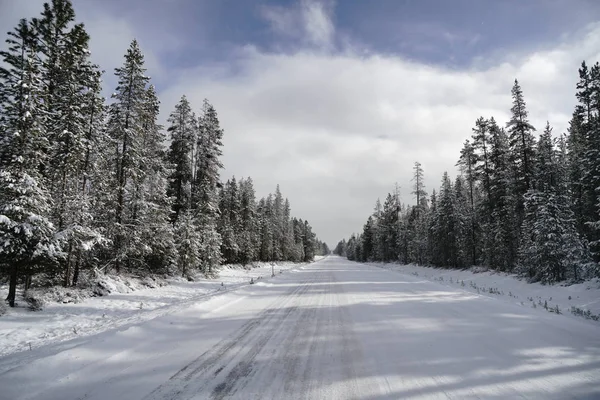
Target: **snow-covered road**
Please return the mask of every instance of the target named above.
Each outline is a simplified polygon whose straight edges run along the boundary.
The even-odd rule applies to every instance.
[[[152,320],[91,336],[10,355],[0,359],[0,399],[373,399],[600,399],[600,327],[591,323],[538,312],[524,307],[441,285],[412,276],[355,263],[336,257],[329,257],[321,261],[265,281],[214,297]]]

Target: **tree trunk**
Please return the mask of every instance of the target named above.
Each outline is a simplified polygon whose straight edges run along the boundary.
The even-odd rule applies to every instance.
[[[72,238],[69,242],[68,254],[67,256],[65,272],[63,283],[63,287],[68,287],[70,282],[71,274],[71,269],[72,249]]]
[[[72,281],[72,285],[74,288],[77,284],[80,271],[80,256],[78,256],[77,260],[74,267],[73,277]]]
[[[24,290],[26,291],[31,287],[32,281],[32,274],[30,270],[28,271],[26,271],[25,278],[24,286]]]
[[[16,292],[18,273],[18,267],[16,263],[13,263],[11,268],[10,269],[9,291],[6,300],[9,304],[10,307],[15,307]]]

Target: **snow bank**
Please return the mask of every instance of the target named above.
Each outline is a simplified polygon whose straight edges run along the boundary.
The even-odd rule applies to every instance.
[[[528,283],[515,275],[486,270],[478,267],[467,270],[457,270],[418,266],[413,264],[407,265],[401,265],[393,263],[369,263],[371,265],[386,269],[427,279],[441,284],[486,296],[490,296],[537,309],[541,312],[550,312],[579,317],[598,321],[600,317],[600,280],[596,279],[573,285],[545,285],[538,283]]]
[[[244,267],[237,265],[223,266],[217,278],[207,279],[199,275],[192,281],[179,277],[166,279],[156,278],[138,278],[130,276],[116,276],[104,275],[93,280],[91,286],[84,289],[76,289],[59,287],[29,290],[28,296],[45,305],[41,311],[31,311],[24,297],[19,297],[17,307],[8,309],[0,302],[0,320],[0,356],[37,347],[42,345],[97,333],[125,325],[149,320],[217,294],[249,284],[251,279],[255,281],[270,278],[273,269],[276,274],[305,265],[290,263],[257,263],[250,267]],[[0,298],[6,298],[8,288],[4,285],[0,290]]]

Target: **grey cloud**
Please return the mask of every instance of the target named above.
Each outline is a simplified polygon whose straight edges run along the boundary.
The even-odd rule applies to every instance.
[[[225,175],[252,175],[260,195],[264,195],[280,183],[296,214],[309,219],[319,234],[331,244],[360,229],[378,197],[383,198],[399,182],[404,201],[412,203],[411,188],[412,163],[418,159],[424,166],[428,191],[438,187],[443,170],[456,174],[455,163],[464,140],[470,136],[475,119],[480,116],[494,116],[501,125],[506,122],[511,104],[510,91],[514,78],[520,78],[533,122],[540,130],[548,118],[557,133],[564,132],[575,101],[574,90],[578,66],[582,59],[594,59],[597,53],[595,45],[600,28],[552,48],[520,57],[510,56],[493,66],[459,71],[423,65],[397,57],[372,55],[367,57],[351,53],[332,55],[307,51],[287,55],[264,53],[252,48],[241,50],[234,62],[241,73],[232,77],[202,74],[196,68],[180,72],[178,81],[162,93],[163,104],[169,110],[182,93],[186,93],[193,103],[199,105],[202,98],[208,97],[217,107],[225,133]]]
[[[442,172],[457,173],[454,166],[463,142],[469,137],[476,117],[493,115],[501,125],[506,122],[511,104],[510,89],[515,77],[521,81],[533,124],[541,130],[548,119],[558,133],[565,132],[575,101],[574,93],[578,67],[582,59],[593,61],[600,59],[600,25],[593,25],[553,46],[528,52],[504,52],[476,62],[467,70],[453,70],[420,64],[398,57],[348,51],[332,54],[321,50],[279,54],[262,52],[252,47],[239,48],[228,63],[167,70],[159,55],[165,44],[144,39],[144,28],[96,10],[89,2],[82,10],[78,9],[92,33],[92,52],[109,74],[121,63],[123,53],[133,36],[139,36],[146,57],[150,74],[164,81],[165,86],[160,92],[163,122],[183,93],[199,109],[205,96],[215,105],[225,131],[224,148],[225,178],[235,175],[253,177],[259,196],[272,192],[278,182],[291,201],[294,214],[310,220],[318,234],[330,244],[360,229],[378,197],[383,198],[399,183],[404,201],[412,203],[411,186],[412,165],[417,159],[424,165],[427,191],[438,188]],[[3,7],[0,18],[3,25],[6,14]]]
[[[335,29],[331,17],[333,9],[332,2],[328,2],[316,0],[301,0],[295,5],[290,7],[278,6],[264,6],[260,9],[262,17],[269,23],[272,31],[277,34],[289,38],[295,39],[318,48],[327,49],[331,48],[333,44]]]

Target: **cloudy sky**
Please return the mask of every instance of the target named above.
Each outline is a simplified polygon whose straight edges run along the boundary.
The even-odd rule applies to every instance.
[[[147,68],[160,94],[163,121],[183,93],[199,108],[204,97],[215,105],[225,132],[223,177],[253,177],[259,197],[273,191],[277,182],[291,202],[294,214],[310,221],[318,235],[332,246],[340,239],[360,230],[378,197],[383,198],[399,183],[404,202],[414,202],[410,193],[412,164],[420,160],[425,170],[427,191],[438,187],[443,170],[456,175],[455,164],[463,141],[469,137],[476,118],[493,116],[504,125],[511,105],[510,90],[515,77],[520,80],[533,122],[540,130],[548,119],[557,133],[564,132],[575,102],[574,91],[578,66],[585,58],[590,64],[600,60],[600,1],[589,0],[255,0],[73,0],[79,20],[85,23],[92,37],[91,50],[95,61],[107,72],[104,77],[107,95],[114,89],[113,69],[118,66],[131,39],[137,38],[145,54]],[[36,16],[41,10],[42,0],[0,0],[0,31],[7,32],[22,17]]]

